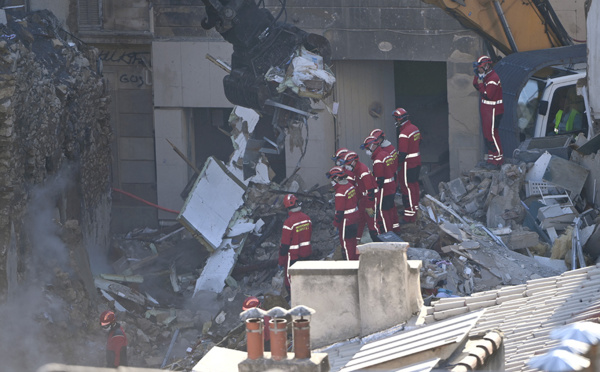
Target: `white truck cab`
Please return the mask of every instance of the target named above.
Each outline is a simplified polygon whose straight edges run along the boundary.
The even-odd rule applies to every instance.
[[[544,137],[562,134],[574,134],[583,133],[591,139],[591,129],[588,118],[589,111],[586,101],[582,95],[578,95],[577,86],[578,81],[586,78],[585,65],[572,68],[559,67],[555,66],[545,68],[535,73],[527,82],[519,95],[517,113],[518,124],[521,140],[536,137]]]

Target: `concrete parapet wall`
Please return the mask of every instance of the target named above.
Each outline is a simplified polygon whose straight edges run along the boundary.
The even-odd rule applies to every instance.
[[[311,348],[323,346],[338,341],[358,336],[361,328],[360,321],[358,271],[359,261],[299,261],[290,267],[289,272],[292,277],[291,287],[292,297],[292,306],[303,305],[313,308],[316,312],[311,319]]]
[[[420,288],[419,276],[421,261],[408,261],[406,254],[408,243],[385,242],[364,244],[358,247],[361,254],[359,261],[299,261],[290,267],[292,306],[303,305],[313,308],[316,312],[311,319],[311,349],[356,337],[371,334],[405,322],[418,312],[423,304]]]

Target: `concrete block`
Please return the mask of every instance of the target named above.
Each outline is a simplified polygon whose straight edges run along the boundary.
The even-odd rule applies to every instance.
[[[507,246],[510,250],[522,249],[534,246],[539,244],[539,236],[536,232],[526,231],[521,231],[519,232],[513,232],[509,235],[499,236],[502,240]]]
[[[451,195],[450,195],[454,200],[456,202],[460,201],[460,200],[467,192],[467,191],[461,178],[456,178],[447,183],[448,190],[449,190]]]

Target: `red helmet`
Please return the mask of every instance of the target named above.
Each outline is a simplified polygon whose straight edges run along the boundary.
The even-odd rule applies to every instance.
[[[376,137],[372,136],[367,136],[360,147],[361,149],[365,149],[369,148],[372,144],[374,144],[378,145],[379,143],[378,139]]]
[[[483,55],[477,60],[476,65],[478,68],[481,67],[486,71],[490,69],[493,62],[491,58],[489,56],[485,55]]]
[[[350,151],[344,156],[344,160],[345,164],[352,164],[354,161],[359,159],[359,158],[358,154],[352,151]]]
[[[343,169],[339,166],[336,166],[332,168],[326,174],[327,178],[342,178],[346,177],[346,174]]]
[[[116,321],[116,317],[114,312],[109,310],[106,310],[101,314],[100,319],[100,324],[102,327],[106,327],[115,323]]]
[[[243,303],[242,308],[244,311],[253,308],[258,307],[260,304],[260,302],[258,298],[253,296],[250,296],[245,299]]]
[[[297,199],[295,195],[291,194],[287,194],[284,198],[283,203],[286,208],[288,208],[296,206],[297,203]]]
[[[401,125],[405,123],[408,119],[408,115],[409,116],[406,110],[402,108],[397,108],[393,113],[393,117],[395,118],[396,122],[397,125]]]
[[[378,139],[383,139],[385,136],[384,132],[380,129],[375,129],[368,135],[371,136],[376,137]]]
[[[346,148],[342,148],[338,149],[332,159],[336,165],[342,165],[337,163],[343,159],[343,157],[349,150]]]

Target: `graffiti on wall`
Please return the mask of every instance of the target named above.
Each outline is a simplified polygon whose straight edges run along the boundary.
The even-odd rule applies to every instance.
[[[100,50],[99,57],[104,64],[114,66],[117,68],[118,79],[120,83],[131,87],[140,88],[146,85],[151,85],[150,76],[150,52],[131,51],[120,49],[114,50]]]
[[[142,87],[145,83],[144,78],[142,75],[138,75],[134,74],[124,73],[119,76],[119,81],[122,83],[127,84],[131,84],[137,87]]]
[[[113,64],[137,65],[141,65],[149,67],[150,63],[150,52],[142,52],[119,50],[101,50],[99,56],[99,57],[104,63]]]

